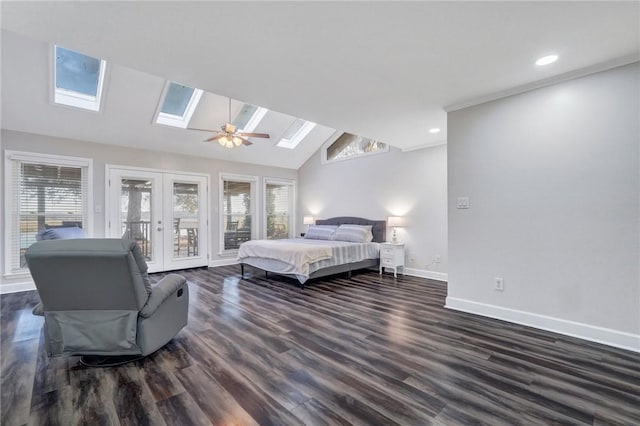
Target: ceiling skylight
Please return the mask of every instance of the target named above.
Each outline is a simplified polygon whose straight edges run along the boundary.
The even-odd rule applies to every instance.
[[[175,127],[186,128],[203,93],[202,90],[183,85],[175,82],[169,82],[165,89],[164,96],[161,106],[157,114],[156,123]]]
[[[311,122],[301,119],[296,119],[285,132],[282,136],[280,140],[277,144],[277,146],[285,148],[294,149],[313,129],[316,125],[316,123]]]
[[[103,85],[106,61],[92,57],[55,45],[54,50],[55,57],[54,78],[55,83],[54,94],[54,103],[81,108],[94,111],[100,111],[100,101]]]
[[[268,109],[248,104],[244,104],[240,111],[232,123],[239,131],[248,132],[253,132],[257,126],[264,117]]]

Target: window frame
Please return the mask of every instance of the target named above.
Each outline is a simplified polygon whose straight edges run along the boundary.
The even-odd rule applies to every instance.
[[[223,210],[224,202],[224,181],[247,182],[251,184],[251,199],[256,201],[251,203],[250,212],[252,219],[251,239],[259,239],[261,222],[258,213],[260,196],[259,183],[259,177],[254,175],[245,175],[221,172],[219,174],[218,209],[218,223],[219,245],[218,256],[229,256],[237,253],[239,249],[233,249],[225,250],[224,245],[224,214]]]
[[[267,197],[267,184],[283,185],[287,185],[291,186],[291,191],[292,197],[290,206],[291,210],[289,214],[289,234],[288,238],[295,238],[296,234],[296,219],[297,190],[296,179],[291,179],[264,177],[262,180],[262,223],[264,224],[261,235],[263,239],[267,239],[267,213],[266,209],[267,205],[266,197]]]
[[[341,131],[336,131],[321,147],[321,164],[327,164],[345,161],[382,154],[390,152],[390,147],[389,143],[381,142],[385,144],[385,148],[376,151],[365,153],[355,155],[347,157],[334,159],[328,159],[327,153],[328,149],[343,134],[349,132]]]
[[[107,73],[107,63],[104,59],[92,57],[100,60],[100,70],[97,89],[95,97],[81,93],[57,87],[57,74],[56,65],[57,53],[56,49],[59,47],[79,53],[86,56],[91,56],[60,45],[53,44],[51,50],[51,82],[52,86],[51,95],[51,102],[56,105],[75,108],[95,112],[100,112],[102,108],[103,98],[103,94],[105,90],[105,76]]]
[[[14,211],[16,207],[16,197],[20,195],[14,193],[14,185],[12,169],[12,162],[17,161],[56,166],[86,168],[86,175],[87,188],[85,213],[87,220],[86,226],[82,226],[88,237],[92,237],[94,221],[93,210],[93,160],[90,158],[45,154],[29,152],[5,150],[4,166],[5,170],[4,180],[5,224],[4,222],[5,235],[3,277],[9,277],[13,278],[30,276],[28,269],[12,270],[13,260],[12,246],[14,231],[20,225],[13,223]]]
[[[166,80],[154,117],[153,123],[155,124],[186,129],[199,103],[204,92],[203,90],[193,87],[194,91],[188,103],[182,116],[165,113],[161,111],[170,86],[172,83],[190,87],[184,84],[169,80]]]
[[[287,132],[292,125],[298,120],[302,120],[305,122],[298,131],[291,136],[288,140],[281,136],[280,140],[277,142],[276,146],[281,148],[290,149],[294,149],[317,127],[317,123],[302,119],[303,118],[296,118],[287,128],[283,134]]]

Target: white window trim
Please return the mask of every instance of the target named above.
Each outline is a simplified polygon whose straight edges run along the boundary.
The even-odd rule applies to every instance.
[[[292,188],[292,202],[290,216],[289,238],[293,238],[297,235],[296,230],[296,216],[297,194],[297,188],[296,181],[292,179],[274,178],[264,177],[262,187],[262,222],[264,226],[262,230],[262,238],[267,239],[267,231],[266,227],[267,221],[266,203],[267,192],[266,188],[267,184],[271,184],[290,185]]]
[[[234,174],[221,172],[219,173],[218,222],[219,246],[218,256],[230,256],[235,254],[239,251],[237,249],[227,250],[224,249],[224,213],[222,210],[224,203],[224,181],[229,180],[241,182],[248,182],[252,184],[252,200],[251,211],[252,222],[251,239],[257,239],[260,234],[261,225],[260,216],[256,213],[259,211],[260,189],[258,184],[259,180],[259,176]]]
[[[15,160],[31,162],[56,166],[87,167],[87,223],[84,229],[89,237],[93,236],[93,164],[93,160],[89,158],[76,157],[7,150],[5,153],[5,161],[4,165],[5,173],[4,177],[5,207],[5,254],[3,272],[3,277],[9,278],[16,278],[27,277],[31,274],[27,270],[15,272],[11,270],[12,260],[12,239],[14,227],[12,220],[15,197],[13,191],[12,168],[11,162]]]
[[[58,88],[56,82],[56,47],[62,47],[66,49],[64,46],[58,46],[54,44],[51,50],[52,53],[50,62],[51,68],[52,95],[51,100],[53,104],[71,107],[95,112],[99,112],[101,109],[103,97],[102,95],[104,90],[106,69],[106,61],[100,58],[100,69],[96,96],[92,96],[69,90]]]
[[[193,93],[182,116],[165,113],[161,111],[163,105],[170,85],[173,81],[166,81],[164,89],[159,104],[158,104],[154,118],[154,123],[157,124],[181,128],[187,128],[190,121],[201,98],[204,92],[201,89],[195,88]],[[172,83],[181,84],[176,82]]]
[[[372,152],[355,155],[343,158],[339,158],[331,160],[327,159],[327,150],[345,131],[337,131],[321,146],[321,164],[326,164],[358,159],[365,157],[388,153],[390,150],[389,144],[385,143],[385,148]]]

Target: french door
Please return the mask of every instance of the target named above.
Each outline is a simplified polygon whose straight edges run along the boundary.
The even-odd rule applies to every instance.
[[[169,173],[113,166],[107,166],[107,195],[106,208],[107,226],[106,235],[112,238],[124,238],[136,241],[146,259],[150,272],[157,272],[203,266],[208,265],[208,222],[207,218],[208,194],[208,175]]]

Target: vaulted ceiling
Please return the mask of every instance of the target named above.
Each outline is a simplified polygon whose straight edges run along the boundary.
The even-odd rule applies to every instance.
[[[2,128],[108,143],[119,144],[218,158],[297,168],[337,129],[383,141],[404,150],[446,142],[446,108],[464,105],[521,90],[541,82],[637,60],[640,50],[639,3],[633,2],[142,2],[2,2]],[[274,139],[231,150],[201,142],[203,134],[151,124],[165,83],[168,79],[209,91],[192,120],[192,126],[214,128],[226,121],[226,97],[236,98],[235,109],[245,102],[266,107],[271,110],[255,131],[271,133]],[[51,104],[51,44],[56,44],[107,60],[110,65],[103,112],[92,113]],[[294,150],[273,147],[278,138],[296,116],[321,124]],[[548,53],[557,53],[561,59],[547,67],[535,67],[534,60]],[[437,134],[428,133],[435,126],[443,130]]]

